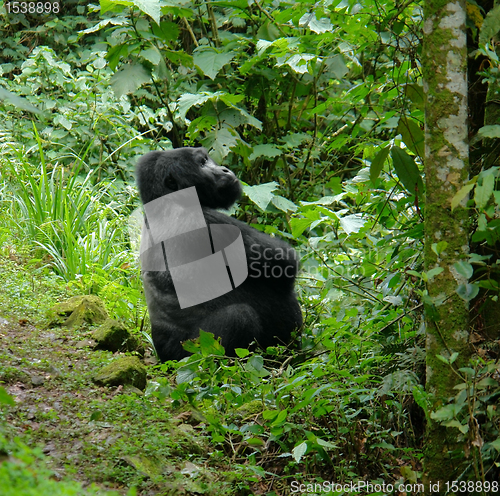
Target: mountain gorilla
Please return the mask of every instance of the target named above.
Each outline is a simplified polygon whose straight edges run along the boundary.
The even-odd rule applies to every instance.
[[[264,348],[279,343],[287,344],[293,330],[302,326],[302,314],[294,290],[294,283],[298,267],[296,252],[285,242],[258,231],[243,223],[215,210],[219,208],[227,209],[240,197],[242,192],[240,182],[230,170],[217,164],[210,159],[205,149],[187,147],[165,151],[153,151],[142,157],[137,164],[136,175],[140,197],[147,211],[147,204],[161,197],[194,186],[201,205],[200,216],[208,226],[220,225],[237,226],[242,236],[248,276],[235,288],[211,300],[183,308],[178,297],[172,275],[173,269],[166,258],[166,271],[151,271],[143,266],[143,281],[152,327],[153,342],[161,361],[178,360],[188,355],[181,345],[183,341],[198,337],[200,328],[219,337],[228,355],[234,355],[235,348],[246,348],[254,341]],[[178,213],[174,212],[171,218],[177,219]]]

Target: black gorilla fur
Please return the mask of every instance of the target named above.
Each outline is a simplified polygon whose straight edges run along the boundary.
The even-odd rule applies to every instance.
[[[215,210],[219,208],[229,208],[241,195],[241,186],[239,181],[229,169],[220,166],[210,159],[205,148],[186,148],[150,152],[139,160],[136,170],[137,183],[141,199],[144,204],[175,191],[195,186],[207,224],[223,224],[237,226],[241,231],[247,259],[248,277],[242,284],[231,291],[210,301],[186,308],[180,308],[170,272],[143,272],[143,280],[152,327],[153,342],[161,361],[178,360],[190,354],[181,347],[181,342],[199,336],[199,328],[220,337],[228,355],[234,355],[234,348],[247,348],[253,340],[263,347],[289,342],[292,331],[302,326],[302,314],[294,290],[294,282],[298,267],[296,252],[285,242],[258,231],[243,223]]]

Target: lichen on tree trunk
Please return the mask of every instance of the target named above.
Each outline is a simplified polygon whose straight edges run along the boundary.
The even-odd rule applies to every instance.
[[[426,386],[431,399],[431,411],[435,411],[457,392],[453,388],[461,379],[449,366],[438,359],[438,354],[448,358],[452,353],[459,352],[459,359],[452,365],[456,369],[468,361],[470,354],[468,340],[469,311],[467,303],[459,297],[456,291],[458,284],[466,283],[452,265],[466,258],[468,253],[468,214],[464,203],[452,211],[451,200],[468,179],[467,108],[467,56],[465,26],[465,0],[450,1],[432,0],[424,3],[424,41],[422,61],[426,107],[425,158],[426,188],[425,221],[425,271],[440,267],[444,270],[427,284]],[[457,431],[442,426],[436,421],[429,419],[424,450],[424,481],[444,484],[459,467],[453,457],[453,451],[459,449],[463,457],[464,446],[457,441]]]

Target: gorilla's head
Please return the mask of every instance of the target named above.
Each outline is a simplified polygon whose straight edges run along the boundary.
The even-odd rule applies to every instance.
[[[195,186],[202,206],[213,208],[229,208],[241,195],[242,191],[240,182],[231,170],[217,164],[209,157],[206,148],[185,147],[166,151],[153,151],[140,158],[136,168],[136,177],[139,191],[143,205],[164,195],[183,189]]]

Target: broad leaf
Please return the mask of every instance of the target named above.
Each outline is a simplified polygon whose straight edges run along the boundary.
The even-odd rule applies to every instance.
[[[117,98],[119,98],[123,95],[135,92],[143,83],[150,81],[150,73],[143,65],[135,63],[136,64],[130,64],[123,67],[112,76],[110,82]]]
[[[500,138],[500,125],[488,125],[479,129],[478,134],[479,138]]]
[[[191,107],[201,105],[213,97],[212,93],[203,92],[205,93],[192,94],[188,93],[183,94],[178,100],[178,107],[177,111],[181,119],[185,118],[186,114]]]
[[[391,150],[391,154],[393,161],[394,168],[398,177],[407,190],[414,195],[416,195],[418,189],[418,196],[422,195],[423,191],[423,182],[418,168],[413,158],[405,151],[398,147],[394,146]]]
[[[236,54],[235,52],[227,53],[219,53],[215,48],[203,46],[196,49],[193,55],[194,64],[201,70],[203,74],[214,80],[221,69],[234,58]]]
[[[298,207],[291,201],[283,197],[279,196],[274,196],[271,201],[274,206],[278,209],[286,213],[292,211],[290,212],[294,212],[296,211]]]
[[[278,57],[276,65],[278,67],[286,64],[290,66],[294,72],[300,74],[304,74],[308,72],[308,63],[312,60],[317,59],[317,57],[313,55],[303,53],[305,54],[295,54],[288,58],[287,56],[283,57]]]
[[[221,128],[215,128],[213,132],[209,133],[202,141],[203,146],[209,149],[209,153],[216,162],[221,163],[224,158],[229,154],[231,148],[237,145],[237,143],[239,136],[235,130],[226,126],[222,126]]]
[[[347,234],[356,233],[365,225],[365,220],[361,216],[361,214],[353,214],[340,218],[339,221],[341,226],[346,233]]]
[[[466,283],[468,284],[461,284],[457,287],[456,292],[462,299],[468,302],[472,300],[472,299],[476,297],[479,291],[479,286],[476,284]]]
[[[243,189],[245,195],[263,211],[265,211],[268,205],[274,196],[272,192],[278,188],[278,184],[274,181],[272,182],[266,183],[253,186],[244,186]]]
[[[4,99],[13,105],[20,109],[35,113],[42,113],[39,109],[29,103],[29,101],[22,97],[16,95],[3,88],[0,88],[0,100]]]
[[[388,156],[390,149],[388,146],[379,151],[372,161],[370,167],[370,179],[373,184],[375,184],[376,180],[380,174],[383,168],[383,166]]]
[[[471,278],[473,274],[473,268],[471,264],[465,261],[461,261],[454,264],[453,265],[453,266],[458,273],[463,276],[467,280]]]
[[[475,184],[475,181],[469,183],[464,186],[456,193],[451,202],[451,206],[452,210],[453,210],[458,207],[459,204],[467,197],[469,193],[473,188]]]
[[[349,71],[349,69],[344,61],[344,59],[341,54],[337,54],[324,60],[329,71],[335,78],[340,80],[344,78],[344,77]]]
[[[307,451],[307,442],[304,441],[299,445],[294,448],[293,447],[292,453],[294,458],[297,463],[300,463],[301,460],[304,455]]]
[[[500,28],[500,5],[498,5],[490,10],[486,16],[480,30],[479,41],[480,44],[486,44],[499,32]]]
[[[253,151],[249,158],[250,160],[254,160],[258,157],[263,156],[271,158],[280,156],[283,152],[274,145],[270,144],[260,144],[262,145],[257,145],[253,147]]]
[[[151,17],[158,25],[160,22],[160,3],[156,0],[133,0],[129,1],[125,0],[100,0],[101,14],[107,11],[112,10],[116,10],[116,5],[126,6],[130,6],[134,5],[140,10]]]
[[[482,180],[479,185],[477,185],[475,190],[474,199],[477,208],[481,210],[485,207],[489,200],[493,192],[495,183],[495,177],[493,174],[489,174],[482,177]]]
[[[313,12],[304,14],[299,21],[299,26],[308,28],[315,33],[320,34],[327,32],[332,32],[333,28],[332,24],[328,18],[323,18],[317,19],[315,13]]]
[[[424,134],[419,125],[412,119],[406,117],[402,117],[399,121],[398,125],[397,132],[401,134],[404,142],[409,149],[418,156],[423,159],[424,155]]]

